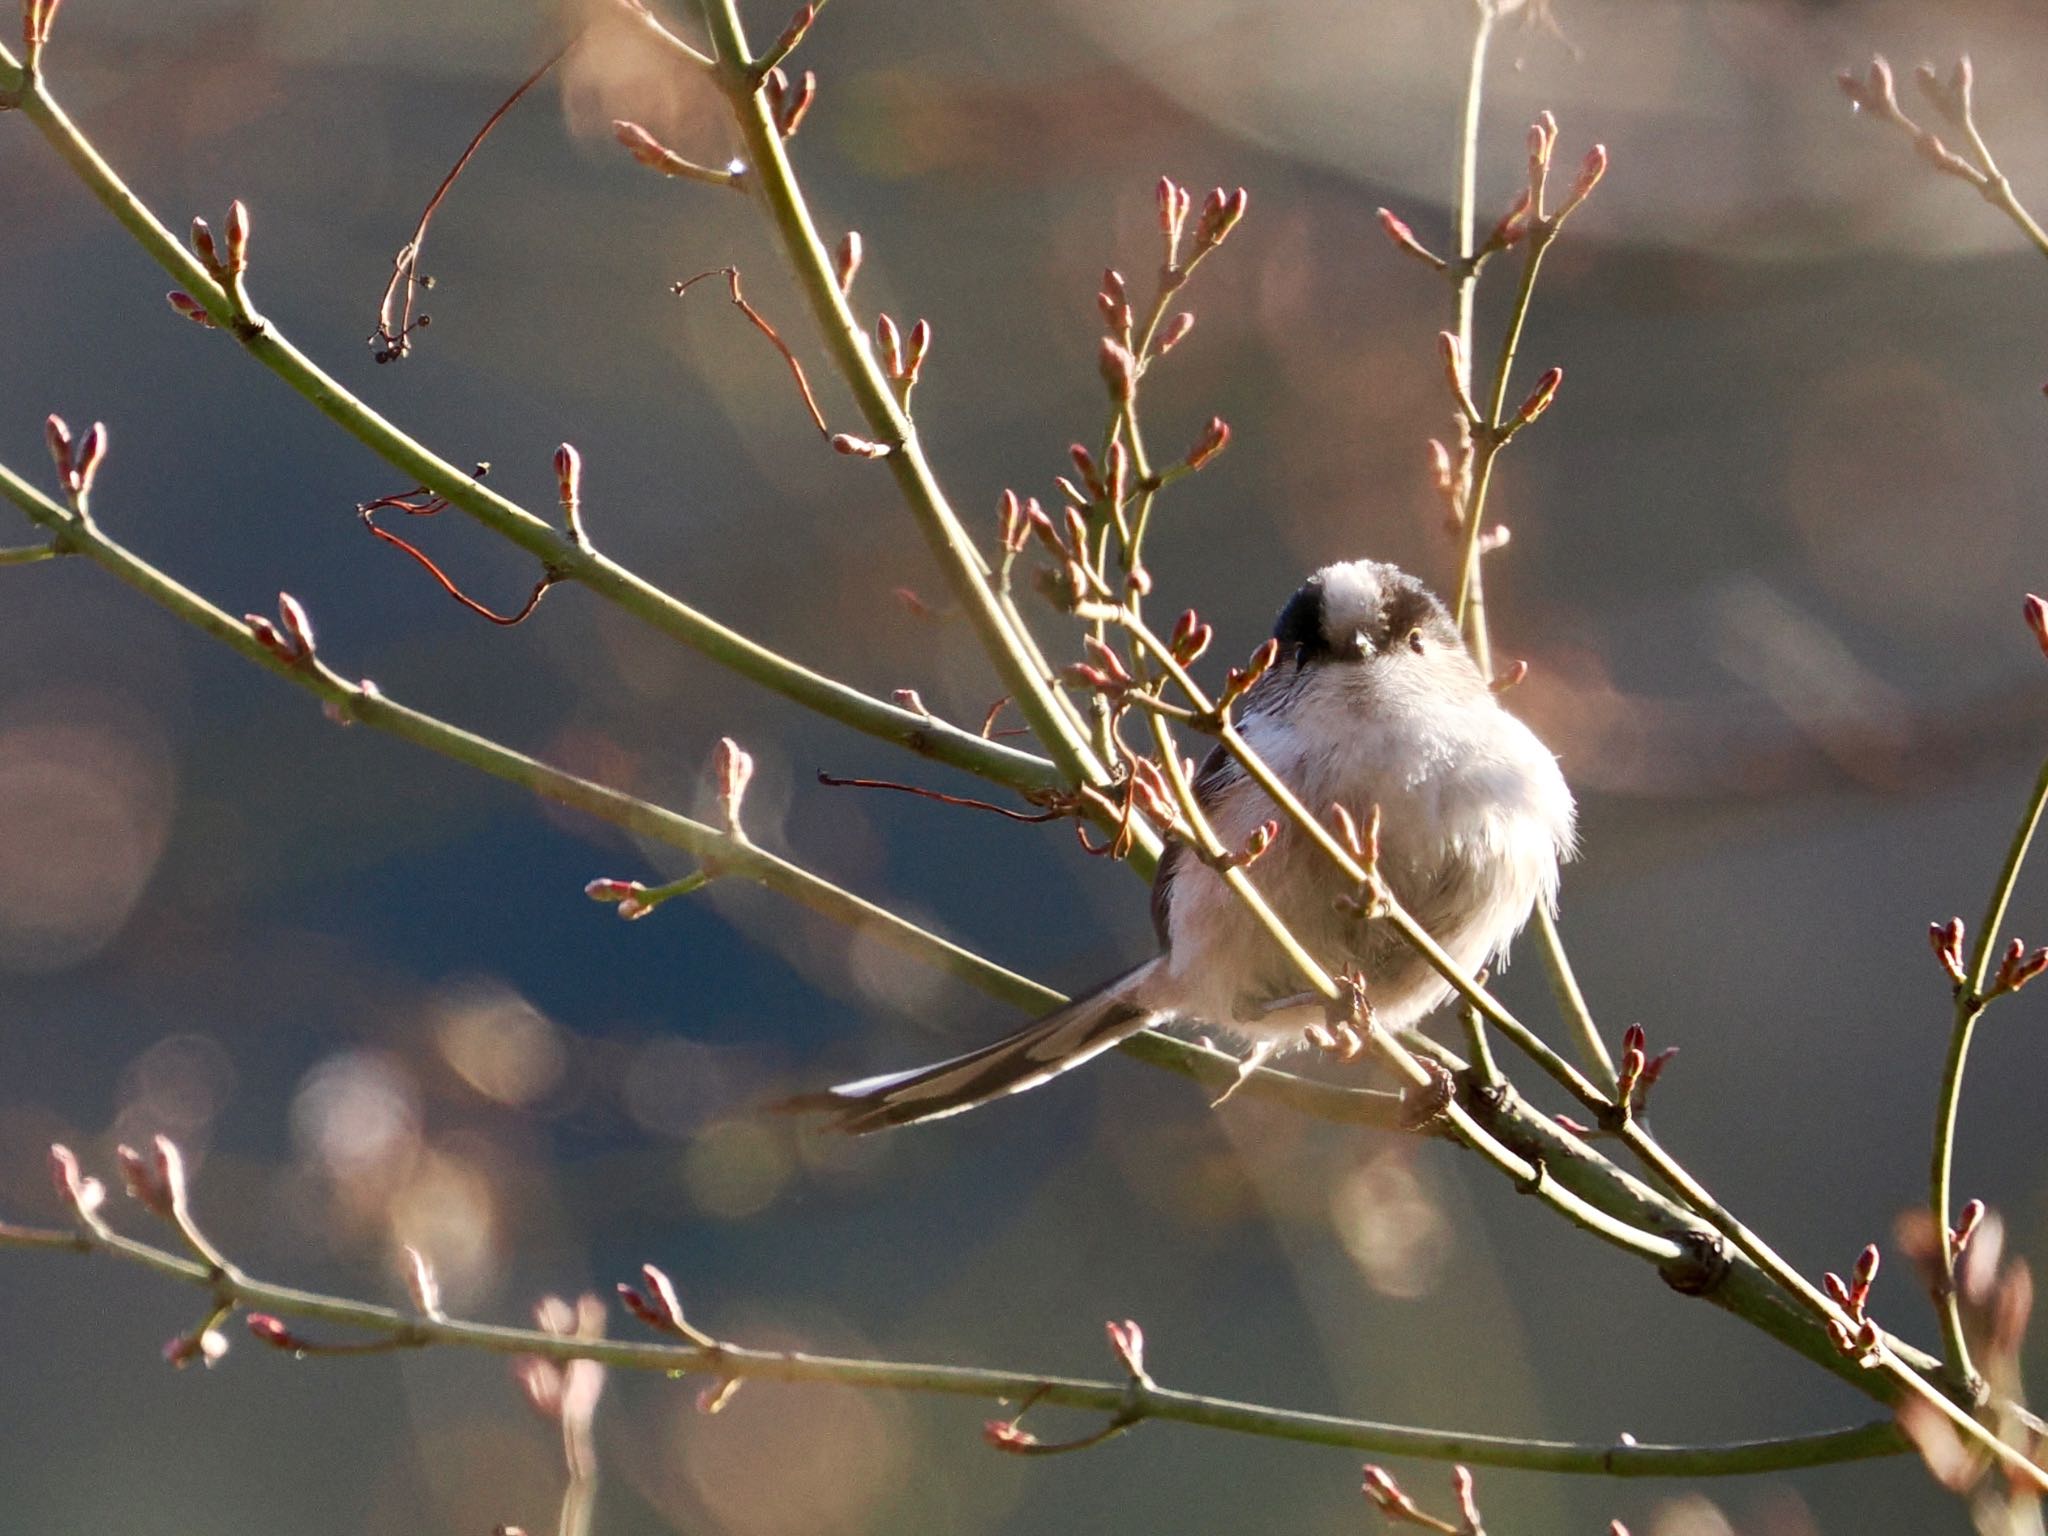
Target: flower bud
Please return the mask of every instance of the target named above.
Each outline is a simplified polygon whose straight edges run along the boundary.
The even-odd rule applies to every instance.
[[[893,319],[887,313],[878,313],[875,324],[876,342],[881,353],[885,373],[891,380],[901,380],[904,372],[904,362],[901,335]]]
[[[68,490],[70,484],[73,460],[73,439],[67,424],[59,415],[51,414],[46,418],[45,431],[46,445],[60,477]],[[2038,604],[2040,599],[2030,599],[2030,603]],[[2048,648],[2048,640],[2044,640],[2044,648]]]
[[[1112,400],[1119,405],[1128,404],[1135,392],[1136,376],[1136,362],[1131,350],[1112,337],[1104,337],[1100,345],[1098,360],[1098,368]]]
[[[247,270],[250,233],[250,217],[246,206],[240,199],[231,202],[225,227],[225,257],[223,265],[225,273],[231,277],[242,275]]]
[[[553,463],[558,485],[558,500],[564,508],[580,506],[580,480],[582,469],[580,453],[572,444],[564,442],[554,452]]]
[[[192,220],[191,233],[191,244],[210,275],[221,276],[221,262],[217,247],[208,222],[202,217],[196,217]]]
[[[216,323],[203,305],[189,294],[181,290],[172,290],[166,293],[166,301],[181,316],[206,328],[216,328]]]
[[[1169,352],[1188,336],[1195,324],[1195,317],[1192,312],[1183,311],[1178,313],[1169,321],[1156,340],[1155,347],[1158,354],[1163,355]]]
[[[863,240],[858,232],[849,230],[842,238],[837,249],[835,264],[836,281],[842,295],[849,293],[863,258]]]
[[[70,487],[74,496],[81,500],[88,496],[108,445],[108,434],[104,423],[95,421],[77,448],[70,478]]]
[[[905,347],[902,378],[906,384],[916,384],[932,338],[932,328],[928,320],[921,318],[913,325]]]
[[[1224,449],[1230,441],[1231,429],[1221,417],[1212,417],[1201,435],[1185,456],[1184,462],[1190,470],[1199,470]]]
[[[1396,249],[1421,261],[1439,271],[1445,270],[1447,262],[1423,246],[1409,225],[1387,208],[1381,207],[1376,210],[1380,226]]]

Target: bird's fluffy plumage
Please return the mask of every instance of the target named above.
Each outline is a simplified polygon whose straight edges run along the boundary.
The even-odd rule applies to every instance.
[[[1552,753],[1499,703],[1466,652],[1442,604],[1412,577],[1387,564],[1356,560],[1319,569],[1291,598],[1275,622],[1282,657],[1240,702],[1236,716],[1247,743],[1313,812],[1340,802],[1362,820],[1376,804],[1381,812],[1380,872],[1395,897],[1468,973],[1501,958],[1537,902],[1554,903],[1560,862],[1574,846],[1574,803]],[[1157,958],[991,1046],[929,1067],[844,1085],[791,1103],[831,1111],[839,1128],[857,1132],[940,1117],[1037,1084],[1108,1049],[1149,1024],[1169,1017],[1262,1042],[1293,1043],[1321,1010],[1274,1006],[1303,992],[1304,980],[1236,895],[1182,844],[1169,845],[1154,882],[1153,913],[1162,948]],[[1451,987],[1387,927],[1339,910],[1340,876],[1308,839],[1284,825],[1252,877],[1291,932],[1327,970],[1362,969],[1377,1016],[1391,1029],[1416,1022],[1449,997]],[[1196,793],[1223,844],[1239,847],[1277,807],[1219,747],[1199,771]]]

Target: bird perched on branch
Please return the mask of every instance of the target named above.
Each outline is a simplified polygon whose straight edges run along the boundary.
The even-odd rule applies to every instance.
[[[1502,957],[1538,902],[1554,904],[1561,861],[1573,851],[1575,804],[1554,757],[1499,701],[1468,654],[1444,605],[1416,579],[1388,564],[1362,560],[1321,568],[1290,598],[1275,623],[1279,657],[1237,703],[1236,719],[1242,738],[1312,812],[1341,805],[1361,819],[1379,809],[1378,873],[1386,888],[1468,975]],[[852,1082],[792,1100],[783,1107],[827,1111],[834,1127],[854,1134],[942,1117],[1033,1087],[1100,1054],[1149,1025],[1174,1020],[1244,1038],[1258,1061],[1325,1019],[1324,1003],[1241,899],[1185,841],[1172,842],[1159,863],[1151,897],[1160,953],[999,1042],[936,1064]],[[1388,923],[1360,917],[1343,873],[1311,839],[1285,823],[1249,874],[1278,917],[1327,972],[1361,971],[1376,1019],[1389,1030],[1417,1022],[1451,996],[1452,988]],[[1225,848],[1239,848],[1279,810],[1220,744],[1197,773],[1194,796]]]

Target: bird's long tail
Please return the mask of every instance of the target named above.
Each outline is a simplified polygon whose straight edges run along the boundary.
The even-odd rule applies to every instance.
[[[1163,1015],[1142,1002],[1145,983],[1159,962],[1151,961],[989,1046],[928,1066],[864,1079],[784,1101],[774,1107],[789,1111],[821,1111],[831,1115],[831,1127],[854,1135],[939,1118],[967,1110],[993,1099],[1029,1089],[1114,1047]]]

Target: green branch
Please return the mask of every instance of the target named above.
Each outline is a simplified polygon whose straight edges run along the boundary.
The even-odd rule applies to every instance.
[[[1967,982],[1956,986],[1953,1027],[1939,1092],[1930,1170],[1930,1206],[1934,1219],[1940,1279],[1936,1299],[1949,1360],[1961,1384],[1974,1397],[1984,1387],[1964,1335],[1949,1235],[1954,1223],[1952,1187],[1954,1152],[1966,1060],[1976,1025],[1989,1001],[1986,994],[2008,906],[2035,832],[2048,805],[2048,764],[2044,764],[2016,829],[1988,901],[1967,970]]]
[[[113,1232],[103,1223],[75,1233],[0,1226],[0,1245],[102,1255],[141,1266],[206,1291],[215,1305],[341,1325],[382,1337],[394,1348],[454,1347],[501,1355],[593,1360],[615,1368],[743,1381],[828,1382],[853,1388],[964,1397],[1102,1412],[1130,1424],[1156,1420],[1362,1452],[1540,1471],[1631,1477],[1700,1477],[1751,1474],[1895,1455],[1908,1448],[1891,1420],[1779,1439],[1713,1445],[1585,1444],[1432,1430],[1259,1405],[1163,1387],[1146,1377],[1117,1382],[968,1367],[829,1357],[797,1351],[765,1351],[717,1341],[704,1345],[596,1339],[419,1314],[269,1283],[202,1263]]]

